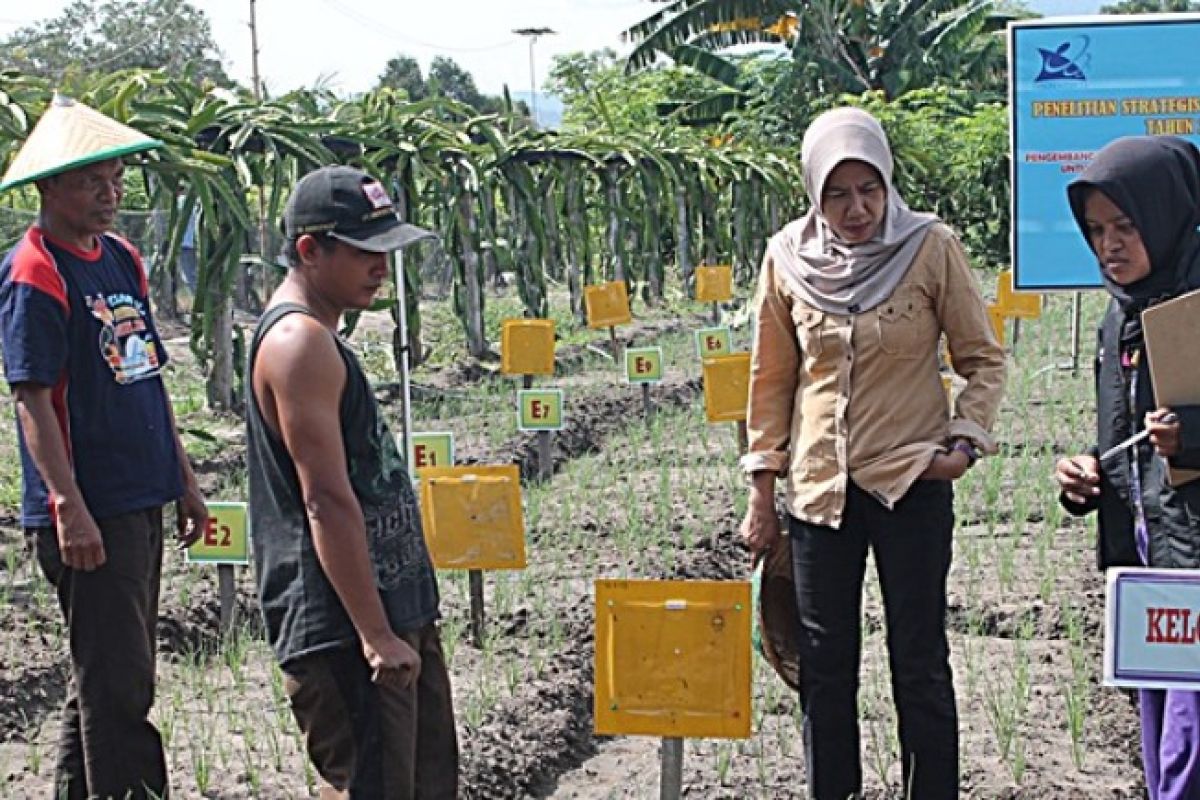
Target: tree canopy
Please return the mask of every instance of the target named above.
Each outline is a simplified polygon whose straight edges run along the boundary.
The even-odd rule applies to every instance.
[[[145,0],[135,3],[118,0],[73,0],[59,15],[19,29],[0,44],[9,65],[26,74],[44,78],[69,91],[91,72],[111,72],[134,68],[164,68],[171,74],[189,74],[194,78],[229,87],[233,82],[223,68],[223,56],[212,35],[210,20],[203,11],[185,0]]]

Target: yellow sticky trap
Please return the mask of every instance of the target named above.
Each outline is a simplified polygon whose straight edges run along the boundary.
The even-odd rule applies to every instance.
[[[501,351],[501,370],[503,374],[518,375],[553,375],[555,367],[555,324],[553,320],[545,319],[507,319],[502,322]]]
[[[209,502],[207,506],[209,514],[208,526],[197,540],[186,550],[186,561],[190,563],[200,563],[244,565],[249,562],[247,504],[243,502]]]
[[[435,567],[442,569],[518,569],[526,566],[523,520],[518,466],[511,465],[478,465],[426,468],[421,475],[421,508],[426,542]]]
[[[703,358],[703,381],[706,415],[710,423],[745,421],[748,401],[750,369],[750,353],[743,352]]]
[[[606,328],[628,323],[632,321],[626,283],[622,281],[613,281],[602,284],[584,286],[584,296],[588,327],[593,329]]]
[[[1000,345],[1004,345],[1006,341],[1006,321],[1007,317],[1003,309],[995,304],[987,305],[987,312],[993,328],[997,341]]]
[[[1015,291],[1013,287],[1013,274],[1011,270],[1006,270],[999,273],[997,281],[997,300],[996,305],[1009,317],[1029,319],[1035,319],[1041,316],[1042,305],[1042,295],[1037,293],[1019,291]]]
[[[667,737],[716,738],[747,738],[750,734],[751,663],[750,638],[752,608],[750,583],[742,581],[700,581],[600,580],[596,581],[595,682],[595,731],[599,734],[634,734]]]
[[[732,265],[698,266],[695,271],[695,294],[697,302],[724,302],[732,299]]]

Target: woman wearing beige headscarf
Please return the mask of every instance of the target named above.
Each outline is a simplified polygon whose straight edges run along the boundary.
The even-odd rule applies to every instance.
[[[981,455],[997,449],[989,433],[999,405],[1005,374],[1004,354],[993,333],[977,284],[955,235],[933,215],[912,212],[891,185],[893,161],[886,136],[876,118],[859,109],[841,108],[820,115],[806,132],[801,153],[811,210],[771,239],[760,275],[748,413],[749,451],[742,461],[753,482],[742,533],[757,556],[781,543],[774,482],[782,478],[786,491],[786,522],[796,588],[809,795],[820,800],[845,800],[862,792],[856,701],[861,640],[861,596],[867,549],[873,550],[883,596],[906,796],[921,800],[957,797],[958,774],[957,718],[945,629],[946,591],[953,523],[952,485]],[[939,338],[946,334],[955,370],[967,383],[949,409],[939,374]]]

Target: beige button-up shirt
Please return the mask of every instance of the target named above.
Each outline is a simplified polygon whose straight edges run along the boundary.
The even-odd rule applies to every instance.
[[[749,448],[741,463],[746,472],[775,471],[786,480],[786,505],[793,516],[812,524],[840,528],[850,479],[890,509],[908,490],[952,437],[965,437],[990,454],[997,449],[989,433],[998,411],[1005,379],[1005,355],[993,332],[981,294],[958,240],[949,228],[939,223],[932,226],[906,275],[886,302],[855,316],[829,314],[800,300],[778,276],[770,254],[765,258],[755,301],[756,316],[748,411]],[[946,334],[954,370],[967,381],[950,411],[939,373],[939,339]]]

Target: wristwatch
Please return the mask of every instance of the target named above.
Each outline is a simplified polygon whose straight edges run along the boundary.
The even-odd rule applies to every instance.
[[[963,453],[968,459],[968,467],[973,466],[982,454],[981,450],[970,440],[963,438],[955,438],[949,450]]]

